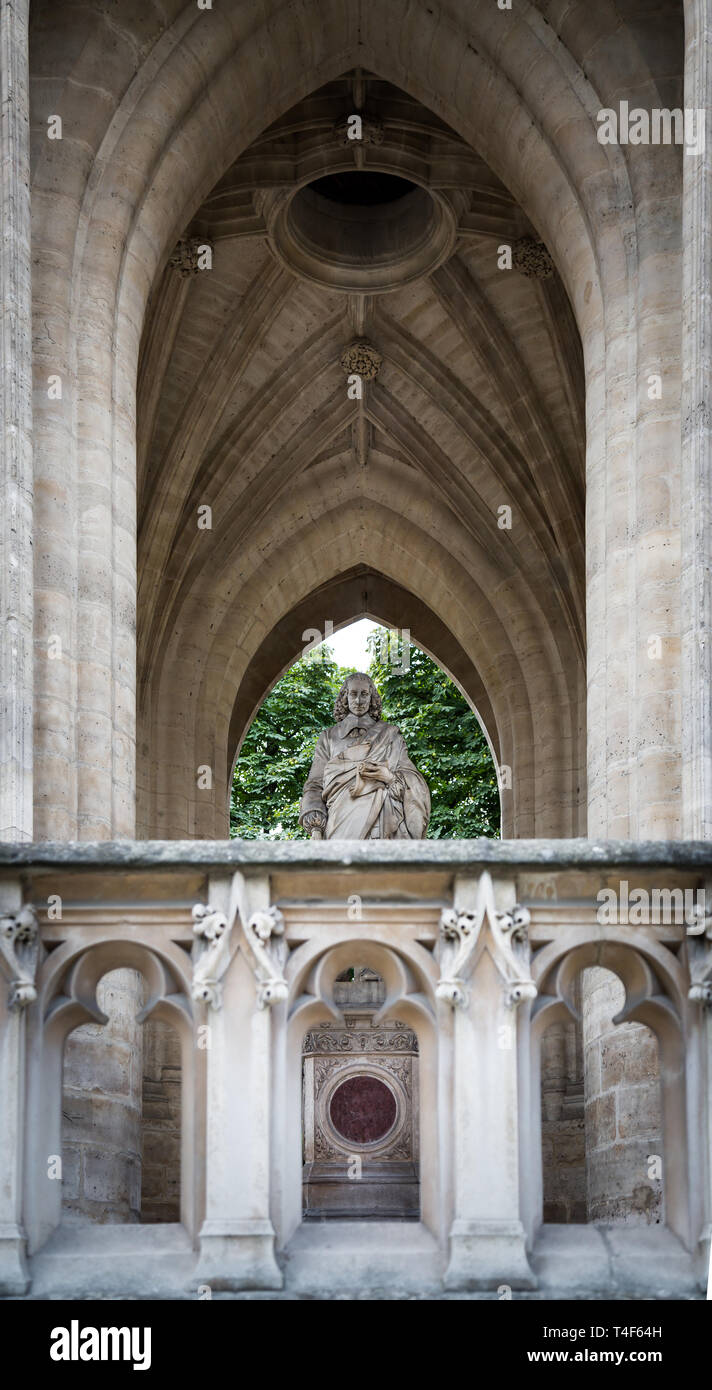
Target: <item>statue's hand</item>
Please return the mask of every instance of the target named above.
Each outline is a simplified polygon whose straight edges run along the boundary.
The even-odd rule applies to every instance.
[[[326,824],[327,819],[326,814],[316,810],[307,813],[304,818],[303,823],[304,827],[309,830],[323,830]]]
[[[390,785],[394,780],[394,774],[390,769],[386,763],[365,761],[361,766],[361,776],[366,779],[380,782],[386,785]]]

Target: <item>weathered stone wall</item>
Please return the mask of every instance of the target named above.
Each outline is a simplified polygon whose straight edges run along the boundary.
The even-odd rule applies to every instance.
[[[633,1023],[613,1024],[612,1019],[624,1004],[625,992],[621,981],[609,971],[594,967],[583,972],[583,1023],[585,1090],[587,1200],[589,1220],[632,1223],[660,1223],[663,1219],[663,1186],[661,1178],[649,1175],[655,1172],[654,1156],[664,1159],[662,1148],[658,1043],[649,1028]]]
[[[143,1055],[143,1094],[141,1136],[141,1220],[145,1222],[176,1222],[180,1220],[181,1063],[180,1040],[175,1030],[163,1021],[149,1019],[144,1026]]]
[[[2,116],[0,123],[0,355],[0,475],[5,523],[0,529],[0,730],[0,839],[31,840],[33,829],[33,523],[31,278],[28,88],[28,0],[17,0],[0,8],[0,72]]]
[[[85,1024],[71,1032],[65,1047],[63,1105],[63,1204],[66,1212],[98,1222],[130,1222],[139,1220],[141,1183],[142,1027],[135,1020],[143,995],[142,977],[132,970],[116,970],[102,978],[97,991],[98,1004],[108,1016],[107,1024]]]

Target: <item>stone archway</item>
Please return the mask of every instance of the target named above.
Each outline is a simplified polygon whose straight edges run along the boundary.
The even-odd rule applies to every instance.
[[[541,1037],[548,1026],[577,1016],[577,989],[580,1003],[579,974],[591,967],[599,967],[617,977],[625,989],[625,1002],[612,1022],[644,1024],[655,1035],[659,1052],[662,1146],[665,1159],[662,1174],[666,1223],[685,1245],[690,1242],[690,1178],[695,1153],[687,1107],[684,1032],[687,1001],[680,961],[662,942],[652,941],[643,929],[621,927],[597,928],[574,926],[535,954],[532,971],[539,993],[532,1011],[531,1036],[526,1039],[532,1078],[530,1124],[526,1145],[524,1197],[531,1231],[541,1222],[542,1206],[541,1149]],[[591,994],[602,971],[595,969],[584,985],[584,992]],[[589,1040],[597,1040],[599,1028],[595,1020]]]
[[[489,739],[495,758],[499,761],[499,738],[490,700],[474,665],[448,628],[426,604],[407,589],[384,576],[365,567],[354,567],[352,571],[325,585],[289,612],[265,639],[251,661],[238,690],[230,722],[228,741],[231,774],[246,732],[261,703],[290,663],[284,655],[291,652],[295,658],[303,649],[303,635],[321,604],[320,631],[329,617],[335,632],[358,616],[370,618],[375,622],[407,629],[413,641],[444,668],[478,714]]]
[[[409,591],[448,628],[450,650],[461,647],[480,676],[494,716],[502,761],[513,769],[514,810],[509,822],[518,834],[557,834],[576,829],[580,790],[581,670],[567,668],[533,594],[501,592],[498,614],[488,596],[497,585],[496,570],[487,556],[470,550],[466,533],[454,534],[450,512],[433,510],[430,536],[417,523],[419,496],[402,497],[399,516],[380,497],[369,498],[362,480],[341,465],[342,505],[321,519],[322,544],[317,551],[311,531],[303,526],[290,534],[289,513],[322,495],[318,482],[274,511],[250,548],[221,552],[221,575],[212,566],[203,572],[183,609],[181,624],[173,623],[152,692],[153,710],[144,743],[154,751],[154,796],[159,820],[144,820],[142,828],[164,836],[220,836],[225,832],[229,766],[235,745],[228,741],[236,694],[260,647],[262,634],[277,630],[301,590],[307,627],[321,626],[325,617],[318,579],[333,574],[342,556],[358,556],[403,589],[406,578]],[[197,793],[195,771],[200,765],[214,768],[214,782],[206,795]],[[284,667],[298,654],[302,627],[281,660]],[[235,592],[235,564],[249,580]],[[530,621],[521,627],[520,599]],[[384,617],[403,621],[395,610]]]
[[[676,779],[666,776],[679,743],[678,704],[639,684],[650,674],[641,657],[652,616],[639,585],[653,551],[663,591],[674,581],[668,531],[677,524],[668,481],[680,450],[670,442],[670,413],[639,397],[638,375],[657,352],[664,321],[677,333],[678,258],[660,242],[655,207],[680,180],[673,151],[661,151],[653,190],[643,153],[598,145],[595,114],[614,94],[604,55],[610,38],[627,51],[630,90],[649,94],[658,77],[611,7],[577,28],[573,11],[565,39],[552,43],[553,30],[534,6],[525,4],[514,25],[495,8],[399,3],[385,15],[376,2],[364,4],[358,28],[348,5],[332,3],[227,15],[176,7],[164,33],[147,38],[148,58],[136,68],[130,28],[116,30],[117,60],[109,79],[108,116],[87,129],[87,97],[103,36],[101,15],[87,11],[81,52],[61,92],[67,138],[52,150],[42,128],[38,138],[33,208],[39,265],[35,288],[36,323],[53,323],[49,340],[37,337],[37,367],[63,371],[68,386],[59,409],[38,403],[37,425],[37,597],[44,620],[64,630],[66,659],[60,678],[37,648],[37,831],[100,837],[133,830],[135,373],[146,307],[177,240],[234,163],[261,133],[312,92],[358,67],[430,110],[471,150],[477,150],[549,249],[573,308],[585,360],[590,554],[588,573],[589,639],[588,796],[592,828],[617,833],[670,834],[678,823]],[[401,330],[391,333],[392,369],[405,379],[415,358],[421,403],[446,381],[442,369]],[[562,631],[581,644],[581,608],[572,595],[576,568],[553,586],[545,580],[547,557],[537,585],[542,611],[560,587]],[[411,455],[424,425],[415,399],[411,428],[397,410],[374,410],[378,427],[393,432]],[[553,504],[548,464],[542,535],[573,545],[572,519]],[[66,218],[60,231],[55,213],[56,169],[65,156],[78,174],[64,181]],[[463,282],[448,266],[433,272],[441,302],[457,296]],[[614,577],[605,559],[619,532],[622,509],[627,509],[625,540]],[[44,37],[66,19],[60,4],[37,20]],[[530,419],[529,460],[542,453],[541,421]],[[461,330],[472,339],[482,301],[474,295]],[[307,452],[294,458],[305,469],[319,451],[318,417]],[[280,297],[286,273],[279,268],[263,287],[268,297]],[[548,787],[542,793],[550,825],[561,788]],[[486,348],[503,364],[501,337],[485,333]],[[659,482],[669,500],[663,514],[649,505]],[[59,480],[65,500],[59,523],[52,498]],[[577,699],[568,709],[571,730],[583,724]],[[494,591],[500,596],[510,579],[500,562]],[[618,734],[625,724],[627,753],[620,762]],[[583,796],[582,778],[567,754],[572,779]],[[621,621],[631,629],[621,651],[617,635]],[[178,508],[185,506],[190,491],[178,484]],[[43,119],[46,101],[39,83],[37,112]],[[671,291],[659,290],[664,261]],[[461,512],[461,499],[451,492],[447,506]],[[487,543],[498,554],[498,538],[490,526]],[[431,465],[448,479],[431,445]],[[571,664],[551,652],[555,669]],[[639,485],[628,489],[631,466]]]
[[[139,829],[144,835],[225,835],[227,780],[247,719],[300,648],[301,633],[326,621],[337,624],[364,611],[363,589],[354,584],[345,600],[346,575],[377,574],[386,586],[379,617],[404,627],[410,610],[431,633],[433,656],[460,669],[505,771],[505,832],[523,836],[580,832],[585,794],[583,631],[583,373],[571,311],[546,249],[532,235],[516,238],[520,266],[510,284],[494,262],[498,239],[530,226],[523,212],[479,157],[442,121],[389,83],[360,69],[310,95],[241,155],[201,205],[157,287],[139,361],[139,468],[141,519],[139,539]],[[338,119],[346,103],[371,103],[356,169]],[[453,345],[436,351],[413,324],[415,305]],[[510,300],[519,316],[547,326],[550,352],[524,323],[518,338],[506,316]],[[343,246],[320,246],[317,232],[335,218]],[[200,245],[216,256],[210,277],[196,267]],[[566,411],[558,419],[550,382],[568,392]],[[309,198],[320,203],[319,217],[293,214]],[[213,785],[196,787],[196,769],[210,769]],[[441,245],[439,215],[458,241]],[[348,364],[365,373],[353,397]],[[428,159],[424,159],[416,124],[429,134]],[[186,356],[201,364],[197,375],[180,367]],[[212,328],[216,293],[225,317]],[[399,192],[383,209],[378,189]],[[192,283],[177,289],[177,269]]]

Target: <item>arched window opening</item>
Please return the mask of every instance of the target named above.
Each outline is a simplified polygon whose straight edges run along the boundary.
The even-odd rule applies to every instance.
[[[497,772],[488,741],[474,709],[441,666],[412,642],[406,630],[389,629],[359,620],[309,650],[289,667],[264,700],[245,735],[233,772],[230,808],[231,836],[249,839],[309,838],[299,822],[299,805],[320,731],[334,725],[333,705],[346,676],[361,668],[372,677],[383,703],[382,718],[400,728],[410,757],[430,787],[431,807],[427,838],[499,837],[500,831],[500,798]],[[343,639],[359,632],[346,644]]]
[[[583,1026],[588,1220],[597,1222],[653,1225],[664,1223],[662,1118],[658,1041],[649,1028],[638,1023],[613,1023],[613,1019],[625,1004],[624,984],[610,971],[594,966],[583,972]]]
[[[107,1023],[85,1023],[68,1034],[64,1052],[62,1116],[62,1204],[64,1220],[111,1224],[180,1222],[181,1070],[180,1041],[177,1031],[163,1020],[150,1019],[143,1025],[136,1019],[144,1002],[145,980],[136,970],[118,969],[106,973],[97,986],[97,1004],[107,1016]]]
[[[596,966],[580,971],[573,998],[580,1017],[551,1025],[542,1036],[541,1068],[543,1220],[551,1223],[664,1224],[663,1157],[660,1070],[657,1039],[649,1028],[639,1023],[613,1021],[625,1004],[625,989],[619,977],[609,970]]]

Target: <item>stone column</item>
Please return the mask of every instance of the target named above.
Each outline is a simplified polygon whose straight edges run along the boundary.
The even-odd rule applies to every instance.
[[[659,1224],[664,1220],[662,1169],[654,1161],[657,1155],[663,1162],[670,1157],[663,1154],[660,1079],[657,1039],[648,1028],[636,1023],[613,1024],[613,1018],[624,1005],[626,992],[621,981],[609,971],[593,966],[583,973],[583,1018],[587,1206],[589,1221]]]
[[[582,1222],[586,1220],[586,1193],[583,1084],[581,1049],[577,1044],[580,1026],[572,1020],[552,1023],[542,1036],[541,1077],[543,1189],[543,1218],[545,1222]]]
[[[4,529],[0,535],[0,773],[0,838],[7,840],[32,840],[33,708],[33,568],[32,383],[28,61],[28,0],[0,0],[0,78],[1,90],[0,141],[0,403]]]
[[[9,1008],[10,988],[5,975],[0,971],[0,1136],[0,1292],[1,1296],[20,1295],[27,1291],[30,1282],[25,1256],[27,1236],[22,1223],[23,1203],[25,1079],[25,1008]],[[22,905],[21,885],[3,883],[0,899],[0,914],[15,914]]]
[[[96,993],[99,1006],[108,1017],[106,1025],[87,1023],[74,1030],[66,1040],[64,1062],[62,1148],[64,1212],[100,1223],[138,1222],[141,1208],[141,1151],[143,1027],[137,1020],[143,997],[143,978],[133,970],[123,969],[110,972],[100,982]]]
[[[526,1256],[524,1227],[520,1215],[517,1003],[535,991],[530,979],[522,994],[524,970],[517,981],[513,956],[492,897],[487,902],[487,874],[479,880],[461,877],[456,881],[452,929],[453,956],[441,953],[442,976],[437,995],[455,1008],[453,1097],[454,1211],[450,1234],[450,1257],[444,1280],[447,1289],[533,1288],[537,1285]],[[514,903],[514,885],[501,883],[496,897],[499,910]],[[442,926],[447,937],[449,928],[446,913]]]
[[[693,1249],[697,1264],[700,1287],[712,1296],[712,1115],[712,926],[708,907],[705,934],[690,936],[688,946],[691,985],[689,990],[690,1010],[686,1052],[688,1107],[688,1137]],[[709,906],[710,888],[708,884],[707,891]]]
[[[143,1102],[141,1118],[141,1221],[146,1222],[180,1222],[181,1168],[181,1090],[182,1068],[181,1040],[175,1028],[160,1019],[149,1018],[143,1026]]]
[[[685,108],[706,109],[706,139],[703,153],[683,156],[683,293],[682,380],[682,566],[681,570],[682,592],[682,833],[685,838],[710,838],[712,834],[712,612],[712,318],[712,0],[685,0]]]
[[[207,1057],[206,1205],[200,1236],[200,1259],[195,1281],[216,1290],[275,1289],[282,1287],[282,1276],[274,1257],[274,1230],[269,1216],[271,1068],[270,1051],[271,1009],[259,1006],[257,981],[245,950],[241,947],[231,962],[224,977],[221,1007],[207,1006],[206,1017],[197,1021],[210,1027]],[[256,910],[269,907],[269,881],[261,880],[246,886],[241,913],[243,920]],[[230,877],[210,879],[209,904],[230,918]]]

